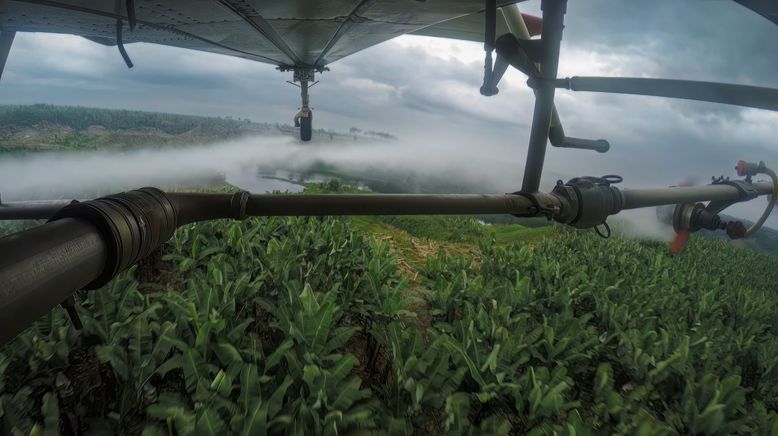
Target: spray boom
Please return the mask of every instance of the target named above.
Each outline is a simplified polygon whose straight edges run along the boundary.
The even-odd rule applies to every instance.
[[[67,303],[75,290],[98,288],[165,243],[178,227],[193,222],[227,218],[242,219],[251,216],[395,215],[466,214],[510,214],[521,217],[540,216],[579,228],[607,228],[606,219],[622,210],[673,204],[677,204],[674,220],[679,231],[695,231],[700,228],[725,229],[731,236],[742,237],[750,236],[761,226],[774,205],[778,179],[764,164],[738,163],[738,172],[747,175],[743,181],[718,180],[707,186],[654,189],[620,189],[613,185],[622,181],[620,176],[578,177],[564,183],[560,181],[550,193],[520,191],[512,194],[497,195],[345,194],[317,195],[257,195],[244,192],[226,194],[166,193],[155,188],[147,188],[82,202],[48,204],[0,205],[0,219],[50,219],[44,225],[0,239],[0,341],[0,345],[10,340],[31,322],[58,304]],[[762,219],[746,231],[736,224],[722,222],[717,213],[732,204],[770,194],[771,201]],[[769,174],[773,182],[752,182],[751,174]],[[36,274],[29,274],[34,264]]]

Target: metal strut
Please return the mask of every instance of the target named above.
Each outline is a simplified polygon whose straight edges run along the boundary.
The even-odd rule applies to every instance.
[[[557,74],[564,19],[567,0],[543,0],[541,5],[543,12],[543,27],[541,35],[541,58],[539,64],[540,73],[535,90],[535,103],[522,188],[523,192],[538,192],[545,156],[551,122],[555,91],[554,81]]]
[[[125,4],[126,8],[128,22],[131,31],[134,31],[137,22],[136,17],[134,0],[126,0]]]
[[[8,57],[15,37],[15,31],[0,31],[0,78],[1,80],[6,63]]]
[[[302,80],[300,83],[301,95],[302,107],[304,108],[308,108],[309,106],[309,95],[308,91],[309,89],[309,85],[307,80]]]
[[[294,117],[294,121],[295,127],[300,127],[300,139],[303,141],[309,141],[312,137],[312,112],[309,101],[309,88],[316,84],[315,77],[315,70],[311,68],[301,67],[296,67],[293,71],[293,80],[292,84],[300,88],[301,96],[301,107]]]
[[[495,71],[493,71],[493,62],[492,53],[495,47],[496,33],[496,22],[497,4],[496,0],[485,0],[485,21],[484,48],[485,54],[483,83],[480,89],[480,93],[485,96],[492,96],[498,93],[496,85],[499,80],[493,80],[493,75],[495,75]],[[503,62],[503,71],[498,73],[501,78],[508,66]]]
[[[739,106],[778,111],[778,89],[745,85],[684,80],[659,79],[653,78],[603,77],[579,77],[575,76],[568,78],[555,80],[555,87],[576,91],[584,91],[666,97],[735,105]]]
[[[528,84],[535,91],[538,81],[543,82],[538,64],[543,57],[543,40],[532,40],[528,31],[522,15],[515,8],[504,8],[503,13],[511,29],[511,33],[500,36],[495,43],[497,58],[491,78],[493,88],[499,82],[508,65],[512,66],[528,76]],[[593,150],[603,153],[609,151],[610,144],[604,139],[592,140],[566,136],[557,112],[555,105],[552,105],[552,112],[548,135],[551,145],[558,147]]]

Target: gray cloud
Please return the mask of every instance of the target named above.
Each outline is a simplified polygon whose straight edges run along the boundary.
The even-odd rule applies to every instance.
[[[441,144],[453,151],[476,149],[502,163],[505,190],[519,186],[533,99],[520,74],[511,71],[496,97],[486,98],[477,94],[482,76],[482,45],[475,43],[452,43],[432,38],[406,37],[376,46],[333,64],[311,93],[318,127],[346,129],[352,126],[392,132],[403,138],[412,138],[415,149],[424,147],[425,141]],[[137,68],[127,70],[114,47],[105,47],[75,38],[19,34],[0,87],[0,103],[46,102],[251,118],[260,121],[289,122],[299,103],[298,90],[284,83],[289,77],[268,65],[210,54],[141,44],[127,45]],[[625,75],[724,81],[778,87],[778,52],[773,48],[778,39],[778,26],[729,0],[691,0],[621,1],[592,0],[569,2],[560,75]],[[652,98],[559,91],[557,101],[568,135],[609,139],[613,149],[607,154],[548,148],[546,188],[558,177],[587,174],[622,173],[631,186],[668,185],[692,175],[703,183],[712,175],[728,172],[737,159],[765,159],[778,165],[778,117],[776,113],[711,104]],[[537,0],[520,4],[526,11],[539,12]],[[425,159],[443,158],[440,153],[426,153]],[[476,170],[491,171],[484,160]]]
[[[648,2],[633,0],[622,1],[591,0],[584,2],[569,2],[565,33],[567,44],[592,48],[596,51],[608,51],[653,59],[657,70],[671,77],[751,83],[772,86],[778,85],[778,76],[774,73],[778,67],[775,44],[778,39],[778,26],[731,0],[697,0],[675,1],[664,0]]]

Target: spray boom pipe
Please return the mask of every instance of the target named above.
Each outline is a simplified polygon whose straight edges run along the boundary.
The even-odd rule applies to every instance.
[[[252,195],[244,191],[232,194],[211,194],[165,193],[153,187],[68,205],[55,211],[49,206],[23,208],[24,217],[38,219],[51,218],[46,224],[0,239],[0,345],[7,343],[37,318],[67,299],[78,289],[98,289],[167,241],[178,227],[194,222],[225,218],[242,219],[248,216],[300,215],[453,214],[511,214],[531,216],[535,213],[533,203],[526,198],[510,195],[341,195],[294,196]]]
[[[702,185],[704,186],[680,187],[673,187],[658,189],[627,189],[621,190],[624,200],[622,210],[697,202],[704,201],[718,201],[741,200],[741,193],[736,187],[729,185]],[[773,184],[769,182],[758,182],[751,184],[758,195],[768,195],[773,193]]]
[[[523,192],[501,195],[411,195],[401,194],[303,195],[254,195],[244,192],[227,194],[165,193],[152,187],[82,202],[75,202],[60,208],[39,204],[37,208],[28,203],[21,210],[26,218],[51,219],[46,224],[0,239],[0,345],[9,341],[36,319],[67,299],[78,289],[98,289],[167,241],[178,227],[195,222],[217,219],[243,219],[249,216],[399,215],[430,214],[509,214],[522,217],[544,216],[579,228],[589,228],[603,223],[607,217],[625,209],[710,200],[743,201],[747,199],[739,189],[726,184],[692,187],[639,190],[622,190],[610,185],[614,179],[582,177],[557,186],[551,193]],[[748,185],[756,195],[773,194],[773,184],[761,182]],[[14,212],[14,207],[5,205],[5,213]]]

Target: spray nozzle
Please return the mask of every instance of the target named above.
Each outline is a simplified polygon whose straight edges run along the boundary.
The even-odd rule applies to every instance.
[[[738,176],[742,177],[745,176],[750,177],[760,173],[765,173],[766,167],[765,163],[762,160],[758,163],[748,162],[743,160],[739,160],[735,168]]]

